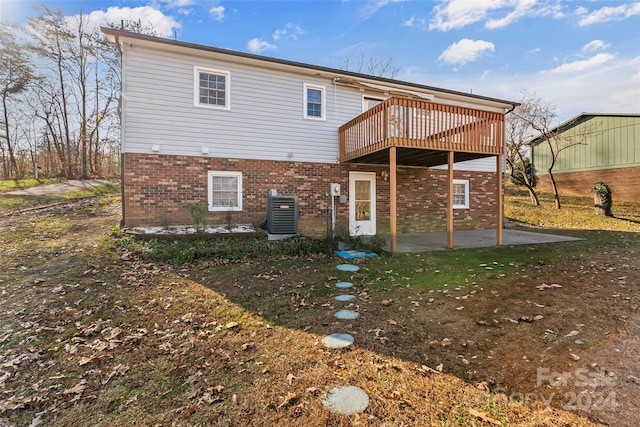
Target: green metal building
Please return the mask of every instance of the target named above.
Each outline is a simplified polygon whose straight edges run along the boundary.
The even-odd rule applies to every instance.
[[[611,188],[614,200],[640,201],[640,114],[590,113],[583,113],[558,126],[551,131],[559,141],[553,148],[566,147],[557,156],[553,172],[560,193],[584,195],[599,181],[603,182]],[[531,159],[538,189],[551,190],[551,183],[547,171],[552,159],[548,144],[540,137],[530,141],[531,149]]]

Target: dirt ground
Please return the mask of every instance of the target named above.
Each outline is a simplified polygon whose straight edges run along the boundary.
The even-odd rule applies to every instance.
[[[303,287],[283,292],[282,284],[308,283],[310,274],[308,270],[260,269],[248,271],[245,277],[216,270],[215,277],[208,273],[209,269],[190,271],[190,275],[202,274],[201,281],[231,299],[284,325],[309,330],[319,336],[336,332],[330,309],[336,307],[356,309],[362,316],[347,326],[344,332],[354,335],[358,345],[379,353],[442,369],[472,384],[532,405],[546,404],[586,416],[595,421],[614,426],[637,426],[640,403],[640,322],[636,311],[640,300],[640,253],[625,250],[621,241],[621,250],[602,253],[595,248],[580,260],[520,266],[517,272],[489,282],[444,287],[434,291],[420,291],[400,283],[383,291],[369,291],[367,278],[361,273],[350,276],[360,297],[357,303],[342,305],[332,299],[341,292],[334,290],[324,298],[309,301]],[[415,266],[426,274],[437,274],[437,266],[420,265],[418,260]],[[295,316],[281,312],[283,306],[298,304]],[[263,297],[279,298],[280,304],[265,305]],[[368,259],[360,263],[364,272],[377,261]],[[328,275],[325,286],[330,286],[339,278]],[[638,236],[626,236],[634,241],[637,249]],[[248,302],[247,293],[256,297]]]
[[[253,371],[267,375],[268,370],[258,356],[247,357],[259,344],[260,335],[239,332],[232,340],[243,349],[235,353],[220,346],[196,354],[197,340],[211,337],[205,317],[201,293],[186,306],[178,308],[180,299],[195,291],[183,281],[217,292],[234,306],[219,301],[217,316],[239,312],[250,323],[255,315],[275,326],[260,329],[269,338],[280,337],[277,327],[286,327],[280,357],[289,370],[284,386],[302,383],[303,361],[285,360],[287,347],[294,351],[330,333],[343,332],[354,335],[358,348],[335,356],[319,350],[303,350],[324,361],[317,367],[331,365],[333,379],[346,377],[346,365],[377,355],[372,365],[380,372],[384,360],[399,360],[394,372],[422,388],[425,372],[449,372],[477,390],[492,390],[473,398],[523,402],[531,409],[552,407],[557,424],[548,421],[526,425],[573,425],[561,414],[578,414],[605,425],[636,426],[640,404],[640,322],[637,311],[640,300],[640,237],[636,234],[612,234],[613,243],[602,249],[594,247],[573,259],[524,263],[501,273],[502,265],[489,263],[469,269],[468,280],[431,290],[417,289],[396,276],[396,285],[378,289],[370,273],[379,270],[381,259],[354,260],[362,269],[346,276],[335,270],[338,257],[237,263],[206,262],[178,267],[146,263],[107,251],[103,236],[118,223],[119,205],[86,200],[46,210],[0,216],[2,254],[0,282],[0,426],[39,425],[55,415],[56,425],[76,425],[86,411],[119,412],[134,420],[175,393],[166,383],[179,376],[186,396],[214,404],[222,400],[222,386],[197,380],[208,365],[207,357],[224,360],[226,366],[236,355],[252,366],[223,373],[229,383]],[[131,382],[139,389],[152,379],[137,376],[128,353],[168,373],[157,386],[164,391],[130,414],[138,397]],[[315,395],[322,384],[309,383],[298,394],[263,390],[274,401],[260,410],[274,413],[287,409],[304,421],[303,393]],[[186,405],[167,413],[179,415],[179,422],[169,422],[171,415],[158,416],[156,425],[209,425],[224,420],[223,412],[208,416],[206,423],[193,420],[200,407]],[[358,297],[355,303],[337,303],[335,280],[350,280]],[[375,417],[393,406],[374,408],[368,419],[351,418],[352,425],[391,425]],[[338,307],[357,309],[362,315],[354,321],[336,321],[333,314]],[[416,256],[415,271],[437,276],[438,266]],[[138,355],[139,342],[153,339],[163,354]],[[180,337],[191,344],[178,346],[172,339],[180,325],[187,325],[196,338]],[[409,402],[394,395],[400,386],[387,383],[390,402],[406,411]],[[366,366],[356,367],[353,382],[374,380]],[[260,425],[247,413],[222,425]],[[497,273],[491,280],[474,278],[489,267]],[[474,425],[495,425],[493,417],[482,415]],[[43,221],[49,226],[39,226],[35,241],[28,224]],[[316,425],[347,425],[329,417]],[[124,287],[137,290],[124,298],[117,292]],[[235,325],[214,325],[214,330],[235,330]],[[167,355],[183,358],[185,363],[176,365]],[[563,245],[552,245],[549,250],[563,252]],[[480,402],[473,404],[491,409],[491,402]],[[435,425],[460,425],[466,422],[439,423]],[[99,388],[116,384],[107,393]],[[117,382],[126,375],[130,384]],[[224,397],[237,403],[235,394]],[[426,398],[431,391],[421,391]]]

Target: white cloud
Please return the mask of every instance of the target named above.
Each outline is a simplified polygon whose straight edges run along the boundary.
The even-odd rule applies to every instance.
[[[495,70],[489,74],[479,71],[470,75],[454,74],[449,72],[440,74],[426,73],[414,67],[406,67],[399,79],[468,93],[471,88],[474,94],[513,101],[517,101],[523,89],[540,96],[544,101],[557,106],[558,124],[571,118],[584,111],[595,112],[637,113],[640,109],[640,55],[634,58],[615,59],[602,66],[579,73],[566,73],[552,74],[548,72],[533,72],[517,73]]]
[[[89,25],[89,29],[96,28],[108,24],[116,24],[118,27],[122,20],[139,20],[143,23],[151,23],[156,31],[158,36],[163,37],[168,37],[173,35],[174,30],[181,28],[183,26],[171,16],[166,15],[159,10],[150,6],[144,6],[135,8],[125,7],[109,7],[106,11],[100,10],[91,11],[87,16]],[[80,15],[76,15],[65,18],[73,23],[78,21]]]
[[[606,53],[600,53],[588,59],[583,60],[579,60],[572,62],[563,64],[550,71],[556,73],[565,73],[582,72],[590,69],[604,64],[614,59],[614,55]]]
[[[377,11],[387,5],[387,4],[403,2],[405,0],[376,0],[374,1],[370,1],[362,2],[363,6],[359,10],[358,12],[360,19],[365,20],[369,18],[374,15]]]
[[[598,39],[590,42],[584,45],[582,49],[585,51],[592,51],[601,50],[605,49],[609,47],[609,44],[604,42],[604,41]]]
[[[298,24],[294,24],[289,22],[283,28],[275,30],[272,36],[275,41],[277,41],[284,37],[292,39],[297,40],[299,36],[303,35],[306,33]]]
[[[544,3],[538,3],[539,0],[444,0],[433,8],[434,16],[429,25],[429,29],[445,31],[462,28],[473,23],[485,21],[484,27],[491,30],[504,27],[514,23],[524,16],[550,16],[556,20],[565,16],[563,12],[564,7],[560,4]],[[499,13],[507,15],[501,18],[491,18],[491,14],[495,15]]]
[[[247,43],[247,47],[250,51],[254,53],[258,53],[262,52],[266,50],[273,50],[277,49],[277,46],[273,45],[266,41],[257,38],[253,38]]]
[[[463,39],[450,45],[438,58],[449,64],[456,64],[463,65],[468,62],[472,62],[476,60],[485,52],[491,52],[495,51],[495,45],[489,41],[479,40]]]
[[[640,15],[640,2],[636,2],[634,3],[624,4],[614,7],[604,7],[584,16],[579,20],[578,25],[583,26],[612,21],[619,21],[635,16]]]
[[[209,10],[209,14],[211,14],[214,18],[216,20],[220,22],[224,20],[225,15],[224,14],[225,10],[224,6],[220,5],[212,7]]]
[[[412,15],[408,20],[402,22],[401,25],[410,27],[415,26],[424,27],[426,22],[424,18],[416,18],[416,17]]]
[[[537,53],[540,53],[541,49],[539,48],[534,48],[529,50],[526,52],[533,55],[539,54]]]
[[[435,15],[430,23],[429,28],[444,31],[461,28],[470,24],[483,20],[486,16],[489,10],[499,8],[503,6],[503,0],[479,0],[475,1],[463,0],[446,0],[434,7]]]
[[[536,3],[536,0],[519,0],[513,12],[507,14],[504,18],[498,19],[488,19],[484,26],[488,29],[492,29],[501,28],[509,25],[517,21],[522,17],[528,14],[533,7]]]
[[[587,8],[582,6],[576,7],[575,14],[579,16],[581,15],[585,15],[589,12]]]

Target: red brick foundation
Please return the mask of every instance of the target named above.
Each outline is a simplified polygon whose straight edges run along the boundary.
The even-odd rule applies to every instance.
[[[207,173],[212,170],[243,171],[243,210],[239,212],[209,212],[209,224],[237,224],[258,223],[266,217],[267,197],[269,189],[276,189],[279,195],[297,195],[299,205],[299,232],[307,235],[325,237],[331,200],[328,194],[331,182],[340,182],[343,195],[348,193],[349,170],[377,172],[377,225],[379,234],[389,231],[389,182],[382,179],[379,173],[389,167],[380,166],[267,161],[138,154],[124,154],[124,193],[125,225],[129,227],[154,225],[159,226],[184,225],[192,223],[185,204],[196,202],[207,202]],[[446,230],[446,207],[447,171],[422,168],[400,168],[398,172],[397,226],[399,232],[421,232]],[[495,193],[496,173],[456,172],[455,179],[470,179],[470,209],[455,209],[453,226],[457,229],[475,229],[494,228],[497,224],[497,210]],[[348,203],[336,203],[337,229],[348,230]]]
[[[558,187],[558,191],[562,194],[578,195],[583,196],[588,195],[590,190],[596,182],[603,182],[609,186],[612,191],[613,201],[632,201],[636,202],[640,200],[640,167],[623,168],[575,172],[553,173]],[[551,184],[548,174],[536,176],[537,181],[536,188],[546,191],[552,191]]]

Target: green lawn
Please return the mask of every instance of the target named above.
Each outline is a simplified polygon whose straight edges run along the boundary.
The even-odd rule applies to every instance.
[[[60,182],[60,180],[42,180],[29,179],[25,180],[10,180],[0,181],[0,210],[5,209],[20,209],[43,204],[84,197],[103,196],[118,196],[120,192],[120,183],[108,183],[95,186],[85,190],[57,195],[43,196],[29,196],[21,195],[19,196],[2,194],[10,191],[28,188],[38,185],[42,185]]]
[[[32,178],[28,179],[1,180],[0,181],[0,193],[8,192],[16,190],[20,190],[36,186],[59,182],[62,180],[59,178],[51,178],[37,179]]]

